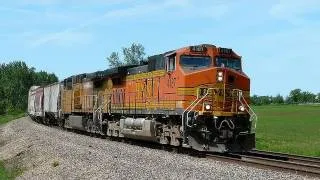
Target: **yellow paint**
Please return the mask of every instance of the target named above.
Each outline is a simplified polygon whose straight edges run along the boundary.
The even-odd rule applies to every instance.
[[[176,108],[184,108],[185,102],[183,101],[176,101]]]
[[[181,87],[183,88],[177,88],[177,95],[184,96],[196,96],[197,94],[197,88],[185,88]]]
[[[62,108],[63,112],[68,112],[68,113],[72,112],[72,90],[63,90],[62,93]]]
[[[126,79],[124,80],[128,81],[135,80],[144,79],[158,77],[164,76],[166,73],[166,71],[164,70],[156,70],[158,71],[154,71],[143,73],[142,73],[131,75],[126,76]]]
[[[215,111],[211,114],[214,116],[232,116],[236,113],[229,112],[219,111]]]
[[[130,103],[120,104],[112,104],[112,109],[128,109],[132,110],[137,109],[156,110],[160,109],[173,110],[177,108],[176,106],[177,102],[175,101],[160,101],[159,103],[157,102],[150,101],[148,102],[137,102],[135,103],[133,102],[129,104]]]

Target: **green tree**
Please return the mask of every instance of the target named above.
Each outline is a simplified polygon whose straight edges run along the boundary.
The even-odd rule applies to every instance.
[[[291,91],[288,98],[291,98],[287,101],[289,101],[293,103],[298,103],[302,101],[301,89],[295,89]]]
[[[301,94],[301,103],[312,103],[316,102],[316,95],[312,93],[307,91],[303,91]]]
[[[139,65],[141,61],[145,60],[144,59],[145,54],[144,50],[146,49],[141,44],[137,43],[139,44],[132,43],[132,45],[130,47],[126,48],[122,48],[122,50],[124,57],[124,61],[126,65]]]
[[[122,50],[123,59],[122,61],[119,57],[119,54],[116,52],[112,52],[109,57],[106,58],[108,62],[110,67],[117,67],[129,65],[138,65],[145,60],[145,53],[144,51],[145,49],[142,44],[131,43],[133,44],[129,47],[123,47]]]
[[[18,109],[22,109],[26,106],[27,102],[27,94],[24,92],[27,92],[29,87],[32,85],[32,73],[25,63],[20,61],[16,61],[10,63],[3,66],[2,70],[3,72],[1,78],[1,84],[0,86],[2,86],[7,103],[7,107],[9,110]]]
[[[254,105],[261,105],[261,102],[258,96],[257,95],[253,95],[250,99],[251,100],[251,104]]]
[[[4,93],[3,87],[1,85],[0,87],[0,115],[4,114],[6,113],[6,109],[7,105],[6,100]]]
[[[41,72],[33,72],[33,84],[39,85],[40,86],[44,86],[58,81],[58,79],[55,74],[51,74],[44,71],[39,71]]]
[[[259,99],[260,99],[260,103],[263,105],[267,105],[271,104],[271,100],[273,99],[268,96],[260,96]]]
[[[273,97],[271,96],[259,96],[255,95],[251,97],[251,103],[254,105],[268,105],[272,103],[273,101]]]
[[[282,97],[279,93],[277,96],[273,97],[272,98],[272,103],[277,104],[283,104],[284,102],[284,100],[283,95]]]
[[[109,61],[109,66],[114,67],[119,67],[123,65],[123,64],[120,59],[119,56],[120,55],[116,52],[112,52],[110,56],[108,57],[107,58],[108,63]]]
[[[288,95],[285,99],[285,104],[293,104],[294,103],[290,97]]]
[[[17,110],[25,110],[27,106],[29,88],[33,85],[46,85],[58,81],[58,78],[53,74],[49,74],[43,71],[35,72],[35,68],[29,68],[24,62],[20,61],[16,61],[6,64],[1,64],[0,67],[0,114],[8,111]]]

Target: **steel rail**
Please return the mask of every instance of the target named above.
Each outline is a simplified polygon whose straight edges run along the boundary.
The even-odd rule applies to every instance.
[[[245,164],[249,164],[253,165],[257,167],[268,168],[268,169],[272,168],[278,170],[282,170],[294,172],[300,174],[306,175],[314,177],[320,177],[320,165],[315,163],[314,164],[312,160],[311,163],[306,159],[301,160],[297,158],[303,156],[297,156],[293,155],[291,156],[295,156],[298,160],[289,159],[289,158],[282,156],[278,156],[275,154],[279,154],[284,155],[280,153],[268,154],[268,152],[264,152],[263,156],[260,154],[249,153],[241,154],[207,154],[206,157],[212,159],[219,160],[228,161]],[[313,158],[311,157],[311,159],[315,159]],[[306,158],[308,157],[303,157]],[[319,158],[314,158],[317,159]]]
[[[314,157],[297,155],[284,153],[275,152],[258,150],[253,150],[246,153],[248,155],[253,155],[258,157],[271,158],[281,160],[298,163],[303,164],[308,164],[313,165],[320,166],[320,158],[318,157]]]
[[[242,156],[241,159],[242,161],[252,163],[257,164],[274,167],[278,168],[283,169],[293,170],[297,172],[301,172],[310,174],[317,175],[319,178],[320,176],[320,166],[316,165],[300,163],[287,161],[281,160],[271,159],[258,157],[250,156]]]

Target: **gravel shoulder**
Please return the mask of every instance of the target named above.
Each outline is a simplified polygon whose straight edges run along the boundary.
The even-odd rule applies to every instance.
[[[5,125],[0,127],[0,160],[4,161],[8,167],[17,167],[24,170],[24,173],[16,179],[308,179],[307,177],[289,173],[244,166],[227,162],[218,161],[202,158],[197,158],[182,154],[177,154],[165,151],[132,145],[124,143],[91,137],[57,129],[48,127],[34,122],[26,117],[11,122]]]

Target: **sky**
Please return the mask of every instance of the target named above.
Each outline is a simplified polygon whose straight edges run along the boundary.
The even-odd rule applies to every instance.
[[[0,1],[0,63],[6,63],[16,60],[22,60],[37,69],[55,73],[61,80],[72,75],[81,73],[107,69],[108,64],[105,58],[113,51],[121,51],[121,47],[127,47],[134,43],[142,43],[148,56],[191,45],[207,43],[222,47],[231,48],[242,57],[244,71],[251,79],[251,94],[266,95],[289,94],[290,90],[297,88],[315,93],[320,92],[320,58],[318,54],[320,50],[320,0],[272,0],[264,1],[242,0],[128,0],[12,0],[10,1]]]

